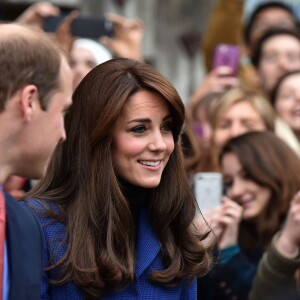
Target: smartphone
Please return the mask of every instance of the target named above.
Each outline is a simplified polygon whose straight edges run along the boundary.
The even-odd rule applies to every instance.
[[[102,36],[106,36],[111,37],[114,35],[114,26],[112,22],[104,18],[93,17],[81,16],[77,16],[71,24],[71,33],[73,36],[93,39],[97,39]],[[53,16],[45,18],[43,23],[43,27],[44,31],[49,32],[55,32],[57,28],[66,16],[64,15],[60,15],[58,16]]]
[[[223,191],[223,178],[221,173],[215,172],[199,172],[194,175],[194,180],[193,184],[194,190],[194,194],[197,200],[198,208],[203,213],[214,207],[215,207],[221,203],[221,199]]]
[[[236,77],[238,69],[239,63],[239,50],[238,46],[229,44],[220,44],[216,46],[214,54],[214,58],[213,67],[214,69],[220,66],[227,66],[231,68],[232,70],[232,75]]]
[[[86,38],[97,39],[102,36],[104,36],[113,37],[114,33],[114,26],[112,22],[104,18],[91,17],[81,16],[77,16],[79,17],[75,18],[71,25],[71,32],[73,36],[84,37]]]

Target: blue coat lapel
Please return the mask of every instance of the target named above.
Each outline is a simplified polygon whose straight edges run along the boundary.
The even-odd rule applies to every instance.
[[[150,224],[148,215],[143,208],[140,212],[138,227],[137,237],[136,252],[136,264],[135,268],[136,276],[139,277],[150,264],[151,264],[158,254],[160,250],[160,243],[153,229]]]

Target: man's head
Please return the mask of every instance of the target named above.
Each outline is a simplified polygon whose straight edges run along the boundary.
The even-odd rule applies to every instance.
[[[268,95],[273,88],[280,77],[286,72],[300,68],[300,36],[298,32],[287,29],[281,29],[273,29],[266,32],[258,42],[251,58],[253,64],[257,70],[263,90],[264,90]]]
[[[292,9],[288,4],[282,2],[274,1],[268,1],[257,6],[255,10],[252,13],[246,26],[244,35],[244,39],[250,53],[252,51],[260,37],[268,30],[274,28],[279,28],[298,29],[298,23],[297,18]]]
[[[65,110],[71,105],[72,85],[72,75],[66,58],[54,41],[41,31],[13,24],[1,24],[0,29],[0,63],[1,67],[0,78],[0,150],[1,154],[0,163],[0,183],[7,175],[14,174],[32,178],[42,177],[49,160],[58,142],[63,141],[65,136],[63,117]]]

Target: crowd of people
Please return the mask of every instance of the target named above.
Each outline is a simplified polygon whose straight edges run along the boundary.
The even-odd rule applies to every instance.
[[[75,11],[64,18],[53,34],[42,31],[45,17],[60,15],[59,8],[47,2],[36,2],[14,21],[0,24],[0,63],[2,67],[0,91],[0,300],[67,299],[136,299],[261,300],[299,299],[300,239],[300,22],[292,8],[284,1],[266,1],[257,6],[246,23],[242,23],[244,0],[218,0],[209,20],[201,47],[205,58],[206,76],[188,99],[182,99],[170,82],[142,58],[144,27],[141,19],[128,19],[119,15],[107,14],[106,18],[114,24],[114,37],[103,36],[95,39],[72,36],[71,25],[78,15]],[[201,172],[217,172],[222,174],[223,195],[218,205],[201,213],[201,198],[196,200],[194,189],[194,177]],[[230,65],[214,65],[214,51],[219,44],[235,45],[239,50],[239,68],[237,73]]]

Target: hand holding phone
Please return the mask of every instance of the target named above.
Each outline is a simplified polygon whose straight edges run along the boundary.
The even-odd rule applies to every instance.
[[[110,37],[114,36],[114,27],[113,23],[105,18],[89,17],[81,16],[77,16],[79,17],[75,18],[71,25],[71,32],[73,36],[83,37],[93,39],[97,39],[103,36],[107,36]]]
[[[70,32],[72,36],[87,38],[94,39],[98,39],[102,36],[106,36],[111,37],[114,35],[114,28],[113,23],[105,18],[91,17],[82,16],[78,15],[71,21],[70,28]],[[55,32],[59,26],[63,23],[67,16],[63,15],[57,16],[51,16],[44,19],[43,27],[44,31],[49,32]]]
[[[144,32],[144,25],[142,20],[138,18],[130,19],[124,17],[124,16],[109,13],[104,16],[107,20],[111,21],[114,26],[114,37],[110,38],[104,35],[100,40],[101,43],[111,50],[116,56],[120,57],[124,57],[132,59],[139,61],[143,61],[143,56],[142,52]]]
[[[215,51],[214,57],[213,68],[215,69],[221,66],[225,66],[229,67],[232,71],[231,76],[236,76],[237,74],[239,62],[239,49],[237,46],[229,44],[220,44],[216,46]]]
[[[238,239],[239,233],[240,223],[243,217],[243,207],[234,201],[224,196],[222,200],[222,212],[219,218],[218,222],[221,226],[222,230],[222,234],[220,235],[218,245],[219,249],[223,249],[238,244]]]

